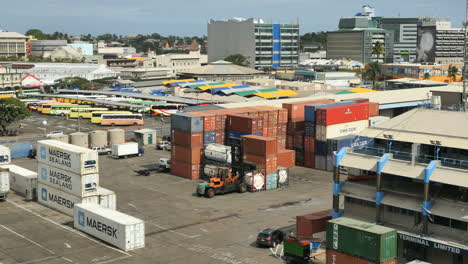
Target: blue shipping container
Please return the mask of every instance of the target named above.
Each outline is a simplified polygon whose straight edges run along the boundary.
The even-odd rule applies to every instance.
[[[33,144],[25,143],[21,144],[17,144],[7,146],[10,148],[11,154],[11,158],[15,158],[26,157],[29,155],[31,150],[35,148]]]
[[[216,131],[206,131],[208,132],[204,132],[204,145],[215,144],[216,142]]]
[[[316,151],[316,155],[321,155],[326,156],[327,154],[327,150],[328,150],[327,146],[327,142],[323,141],[319,141],[317,139],[315,143]]]
[[[308,105],[305,106],[305,121],[314,122],[315,124],[315,113],[318,108],[324,108],[336,106],[345,105],[356,104],[356,102],[354,101],[340,101],[342,102],[337,102],[328,104]]]
[[[172,115],[171,116],[171,128],[176,130],[188,132],[192,133],[199,132],[203,132],[203,117],[201,116],[195,115],[188,113],[176,113]]]

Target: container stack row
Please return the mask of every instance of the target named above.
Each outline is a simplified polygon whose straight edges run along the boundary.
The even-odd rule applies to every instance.
[[[99,186],[99,174],[98,153],[89,149],[53,140],[43,140],[37,142],[38,177],[37,190],[39,203],[73,217],[73,208],[75,204],[82,203],[97,204],[115,210],[116,208],[116,196],[114,192],[106,189]]]
[[[356,220],[344,217],[328,221],[327,226],[327,241],[326,264],[347,264],[351,263],[366,264],[397,264],[397,233],[395,229]]]

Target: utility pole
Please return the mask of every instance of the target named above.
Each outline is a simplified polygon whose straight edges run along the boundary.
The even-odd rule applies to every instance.
[[[466,95],[467,77],[467,57],[468,45],[467,41],[468,23],[468,0],[466,0],[466,10],[465,19],[463,23],[464,31],[464,43],[463,56],[464,60],[463,73],[462,78],[463,76],[463,93],[461,97],[462,98],[461,105],[463,111],[466,111],[467,93]]]

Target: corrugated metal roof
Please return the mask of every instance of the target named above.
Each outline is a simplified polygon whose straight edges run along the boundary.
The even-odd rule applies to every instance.
[[[278,95],[276,96],[282,97],[298,95],[299,94],[291,90],[279,90],[271,93]]]
[[[258,96],[262,98],[268,99],[275,98],[279,97],[270,92],[261,92],[259,93],[255,93],[256,96]]]
[[[240,96],[247,96],[255,94],[261,92],[274,92],[279,90],[275,88],[268,88],[266,89],[257,89],[251,90],[239,91],[235,91],[235,95],[236,94]]]

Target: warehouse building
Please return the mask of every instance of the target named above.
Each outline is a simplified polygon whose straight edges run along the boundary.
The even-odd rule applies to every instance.
[[[31,40],[32,54],[34,56],[44,57],[45,55],[50,56],[50,55],[54,50],[58,48],[67,46],[67,40]]]
[[[402,264],[416,259],[426,261],[433,264],[468,264],[468,138],[466,134],[468,127],[468,114],[464,112],[455,112],[418,108],[403,114],[384,123],[360,132],[360,136],[373,138],[373,146],[341,150],[336,154],[334,177],[335,186],[333,199],[335,218],[341,215],[368,222],[375,222],[398,230],[398,258]]]
[[[208,54],[208,62],[212,62],[222,60],[231,55],[240,54],[246,58],[250,67],[261,68],[265,68],[292,67],[298,65],[299,55],[299,21],[294,21],[289,24],[278,24],[262,19],[252,19],[235,18],[227,20],[210,20],[208,23],[208,41],[209,45]]]

